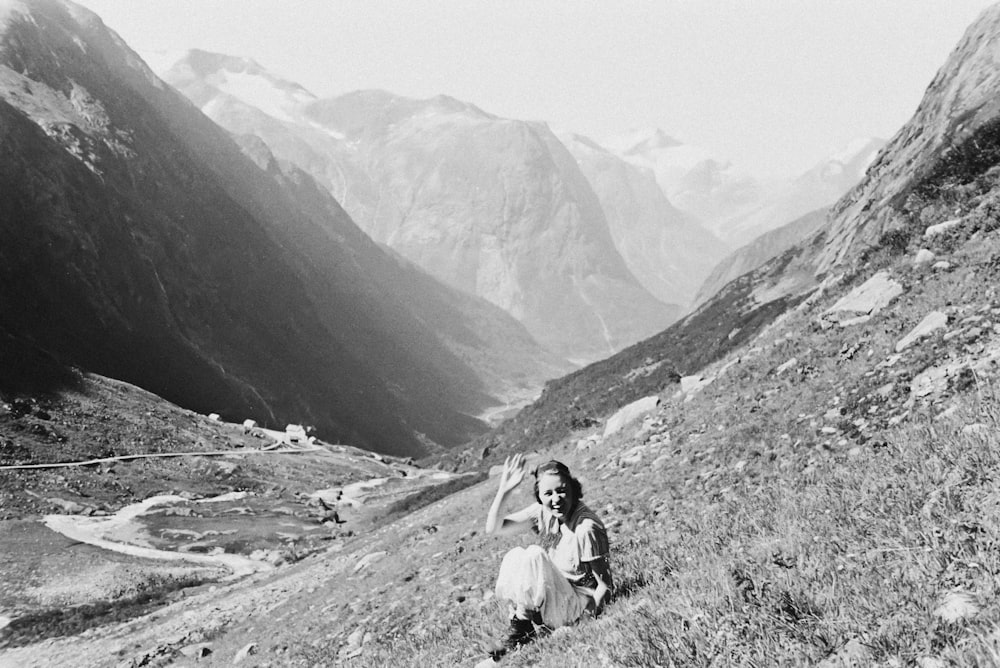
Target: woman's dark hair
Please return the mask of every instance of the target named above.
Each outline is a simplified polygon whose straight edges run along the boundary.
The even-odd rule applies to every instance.
[[[533,488],[535,501],[541,503],[539,493],[539,478],[545,474],[557,474],[569,483],[575,502],[583,498],[583,493],[582,486],[578,479],[574,478],[571,474],[567,466],[561,462],[556,460],[551,460],[538,466],[534,472],[535,479]]]

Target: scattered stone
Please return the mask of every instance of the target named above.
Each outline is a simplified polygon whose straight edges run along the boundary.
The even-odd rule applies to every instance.
[[[913,264],[917,266],[927,264],[934,261],[936,257],[934,253],[927,249],[923,248],[918,251],[913,260]]]
[[[798,364],[798,359],[794,357],[779,365],[775,370],[775,374],[780,375],[786,371],[794,367]]]
[[[942,234],[958,226],[962,223],[962,219],[953,219],[934,225],[929,226],[924,233],[924,238],[931,238]]]
[[[867,318],[875,315],[904,292],[903,286],[891,278],[888,271],[880,271],[875,274],[864,283],[839,300],[820,316],[821,325],[826,327],[835,324],[843,326],[850,324],[856,324],[858,317]]]
[[[974,617],[979,613],[980,607],[974,595],[970,593],[961,591],[951,592],[944,596],[933,614],[944,621],[953,623]]]
[[[656,394],[633,402],[621,408],[607,420],[603,436],[607,437],[618,432],[627,425],[643,417],[647,414],[656,409],[660,402],[660,398]]]
[[[83,514],[87,509],[87,507],[74,501],[62,499],[57,497],[52,497],[45,500],[60,509],[67,514]]]
[[[256,654],[258,650],[256,643],[251,642],[239,650],[234,657],[232,662],[233,666],[238,664],[250,656]]]
[[[947,315],[939,311],[932,311],[914,328],[896,344],[895,349],[897,353],[901,352],[918,340],[927,336],[938,330],[947,326],[948,319]]]
[[[860,639],[856,638],[848,642],[836,652],[817,664],[818,668],[833,668],[861,666],[871,665],[873,657],[870,650]]]
[[[182,647],[178,650],[181,654],[189,658],[200,659],[212,654],[212,650],[209,643],[198,643]]]
[[[369,554],[361,558],[355,565],[353,571],[356,573],[366,568],[384,557],[388,553],[385,551],[377,551]]]

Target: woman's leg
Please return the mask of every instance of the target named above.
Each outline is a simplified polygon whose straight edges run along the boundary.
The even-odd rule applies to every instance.
[[[566,578],[552,562],[546,552],[540,546],[534,545],[527,548],[513,548],[503,559],[498,576],[495,591],[497,597],[511,602],[515,609],[515,617],[522,619],[532,619],[532,613],[539,612],[545,625],[554,628],[568,624],[578,619],[583,612],[585,605]]]

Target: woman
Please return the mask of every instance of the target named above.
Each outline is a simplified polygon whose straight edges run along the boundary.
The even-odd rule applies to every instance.
[[[500,518],[507,497],[524,479],[526,463],[521,454],[506,459],[500,478],[498,492],[489,510],[485,529],[488,534],[512,534],[531,529],[541,536],[548,549],[535,545],[526,548],[516,547],[505,555],[500,568],[495,589],[498,598],[510,601],[514,607],[510,631],[502,649],[493,652],[494,659],[534,638],[537,624],[553,629],[576,621],[588,609],[596,616],[602,611],[613,585],[608,559],[609,547],[606,530],[600,518],[582,502],[582,487],[563,463],[553,460],[542,465],[535,471],[534,494],[536,503]]]

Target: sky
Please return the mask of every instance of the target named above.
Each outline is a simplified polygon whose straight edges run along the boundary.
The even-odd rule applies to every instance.
[[[254,59],[268,70],[299,83],[321,98],[372,87],[419,99],[445,93],[503,117],[545,121],[558,131],[573,131],[600,141],[634,129],[659,128],[682,142],[695,144],[758,175],[797,175],[858,137],[891,137],[914,112],[927,86],[972,21],[992,2],[980,0],[399,0],[76,0],[96,13],[139,54],[181,53],[190,47]]]

